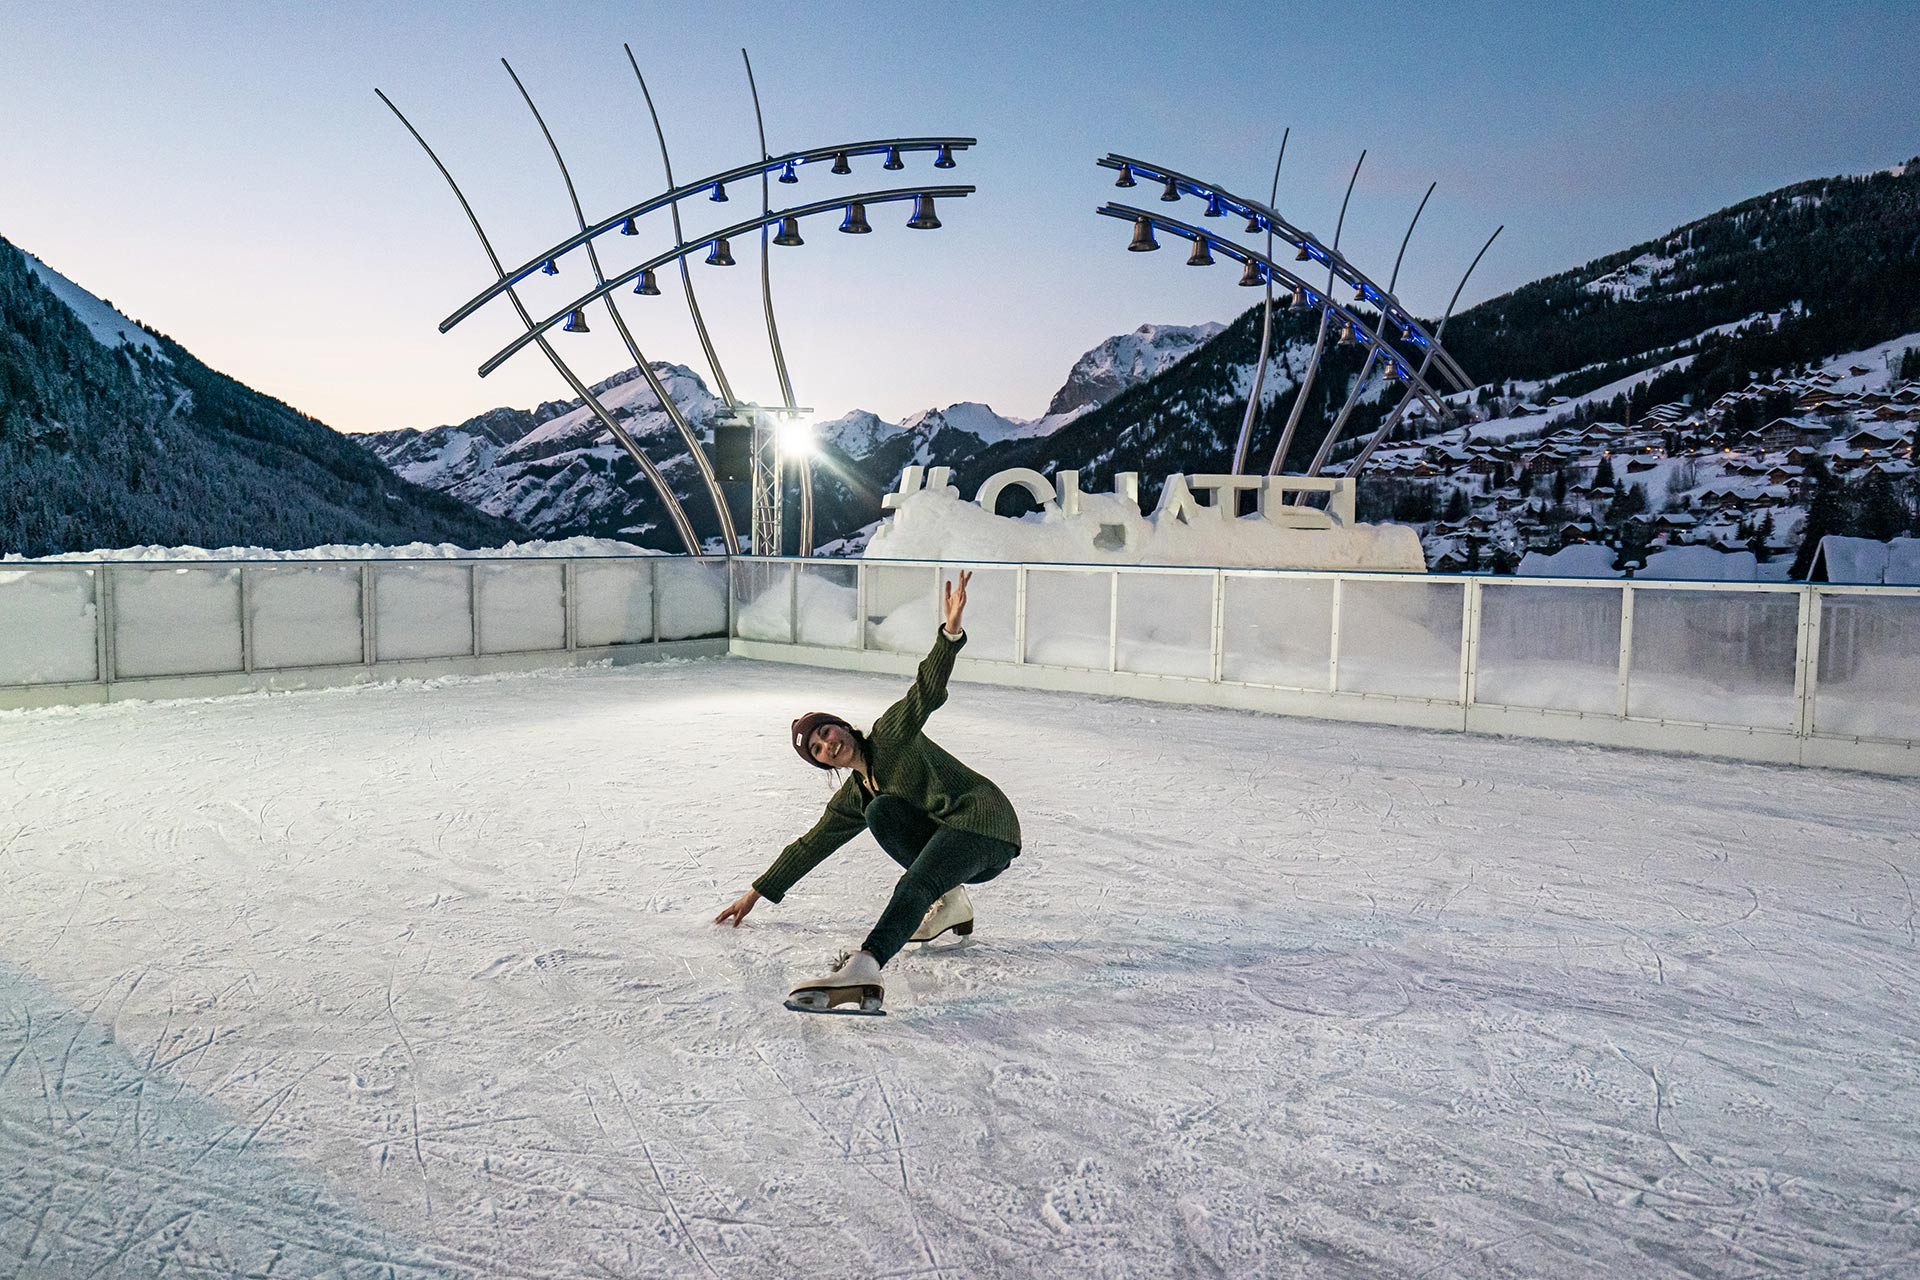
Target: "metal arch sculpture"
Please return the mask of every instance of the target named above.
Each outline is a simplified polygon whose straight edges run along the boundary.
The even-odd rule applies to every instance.
[[[543,334],[537,340],[542,352],[613,437],[630,455],[659,493],[678,532],[690,554],[698,554],[698,541],[681,505],[656,465],[612,414],[605,407],[590,387],[566,363]],[[500,259],[465,195],[442,161],[411,122],[383,92],[376,88],[375,92],[425,152],[445,180],[460,205],[497,275],[502,271]],[[517,292],[509,287],[506,292],[524,325],[532,326],[531,316]]]
[[[885,153],[887,170],[900,170],[902,153],[934,151],[934,168],[955,168],[954,153],[978,145],[972,137],[889,138],[838,144],[771,156],[766,149],[765,124],[746,51],[742,49],[759,132],[761,159],[685,184],[674,184],[664,129],[630,46],[623,46],[641,89],[659,144],[669,189],[591,224],[587,221],[563,155],[527,89],[503,58],[502,62],[541,131],[558,168],[575,216],[577,231],[508,271],[463,192],[425,139],[381,90],[375,92],[427,153],[461,205],[493,268],[494,280],[438,324],[444,334],[500,296],[508,297],[525,331],[477,369],[483,378],[527,345],[537,345],[615,440],[628,452],[658,492],[689,554],[699,554],[699,543],[682,506],[658,467],[555,349],[549,332],[564,320],[566,331],[585,331],[584,308],[603,302],[628,352],[690,452],[715,507],[723,541],[730,555],[739,551],[739,538],[716,475],[694,430],[644,357],[612,295],[621,286],[639,279],[641,292],[653,294],[652,272],[672,262],[680,268],[689,313],[724,404],[733,412],[742,408],[723,369],[699,308],[686,258],[695,251],[715,245],[714,261],[726,240],[757,229],[762,232],[762,303],[785,413],[798,413],[773,311],[767,228],[818,213],[914,199],[913,228],[938,227],[932,201],[973,194],[970,185],[936,184],[851,193],[778,210],[770,208],[769,180],[779,170],[782,182],[795,182],[798,168],[831,160],[835,174],[848,173],[850,157]],[[724,202],[725,183],[758,175],[762,182],[762,215],[688,240],[681,220],[679,201],[703,193]],[[675,247],[611,278],[603,271],[595,241],[608,233],[637,234],[636,219],[665,207],[671,212]],[[558,274],[560,259],[583,247],[596,286],[552,315],[536,322],[516,288],[535,273]],[[802,555],[811,553],[811,471],[803,466]]]
[[[1162,230],[1196,242],[1194,262],[1204,265],[1214,252],[1248,265],[1242,284],[1264,283],[1268,290],[1260,353],[1233,460],[1234,474],[1244,471],[1271,341],[1272,283],[1277,279],[1293,286],[1295,303],[1321,309],[1321,324],[1302,384],[1268,471],[1278,475],[1323,354],[1330,327],[1341,322],[1343,342],[1364,341],[1368,350],[1361,372],[1318,447],[1306,474],[1321,475],[1375,368],[1384,361],[1387,379],[1403,381],[1406,391],[1345,470],[1355,476],[1417,399],[1437,420],[1446,417],[1445,395],[1470,389],[1473,382],[1440,341],[1468,277],[1492,243],[1491,237],[1460,283],[1438,328],[1430,330],[1396,296],[1397,280],[1411,236],[1435,188],[1430,186],[1407,229],[1385,288],[1339,251],[1340,233],[1365,151],[1355,165],[1341,208],[1340,224],[1331,247],[1283,217],[1271,201],[1264,204],[1165,166],[1112,152],[1095,163],[1120,173],[1119,186],[1134,186],[1141,180],[1165,185],[1164,202],[1175,202],[1188,194],[1207,201],[1207,217],[1244,216],[1248,235],[1265,231],[1268,251],[1262,253],[1177,218],[1113,202],[1096,210],[1100,215],[1132,220],[1137,228],[1148,228],[1144,248],[1153,248],[1151,230]],[[1325,290],[1317,289],[1272,257],[1275,238],[1295,248],[1299,261],[1323,263],[1329,271]],[[1376,324],[1330,297],[1340,283],[1354,290],[1354,301],[1366,303],[1379,312]],[[1274,201],[1286,143],[1284,136],[1274,179]],[[1438,388],[1430,376],[1453,390]]]

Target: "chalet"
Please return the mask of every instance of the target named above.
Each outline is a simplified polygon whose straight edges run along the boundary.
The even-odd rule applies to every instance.
[[[1847,372],[1849,376],[1856,377],[1861,377],[1866,376],[1871,373],[1870,369],[1864,366],[1857,364],[1849,365]]]
[[[1754,447],[1767,451],[1780,451],[1798,446],[1823,442],[1833,437],[1836,429],[1821,420],[1804,417],[1780,417],[1748,433],[1742,440]]]
[[[1803,466],[1777,464],[1766,470],[1766,480],[1771,485],[1788,485],[1798,483],[1806,473]]]
[[[1849,446],[1861,449],[1886,448],[1907,443],[1908,433],[1890,426],[1867,426],[1848,436],[1846,441]]]
[[[1650,458],[1634,458],[1629,460],[1627,468],[1629,474],[1641,473],[1655,469],[1658,465],[1658,461]]]

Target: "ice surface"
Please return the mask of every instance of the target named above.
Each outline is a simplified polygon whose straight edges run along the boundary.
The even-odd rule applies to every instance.
[[[929,731],[1003,784],[1022,814],[1027,849],[1008,873],[975,893],[980,930],[964,949],[905,953],[888,968],[889,1019],[806,1019],[779,1007],[788,983],[866,931],[896,872],[864,836],[736,932],[706,923],[819,810],[828,782],[793,758],[784,730],[798,710],[830,707],[864,724],[901,692],[902,680],[725,661],[0,716],[0,1268],[27,1276],[205,1274],[465,1276],[1693,1276],[1910,1275],[1920,1254],[1920,1023],[1912,882],[1920,801],[1909,781],[957,685]]]

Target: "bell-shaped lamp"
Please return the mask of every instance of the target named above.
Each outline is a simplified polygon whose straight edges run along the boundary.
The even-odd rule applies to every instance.
[[[1210,243],[1205,236],[1195,238],[1193,245],[1193,249],[1186,263],[1189,266],[1211,266],[1215,264],[1210,251]]]
[[[713,185],[710,197],[711,202],[728,202],[729,198],[723,182],[716,181]]]
[[[942,225],[936,215],[934,196],[922,194],[916,195],[913,215],[907,225],[910,229],[937,229]]]
[[[550,256],[541,265],[540,269],[542,273],[551,276],[559,274],[559,269],[556,260]]]
[[[735,265],[735,261],[730,252],[729,242],[725,237],[720,237],[711,242],[710,252],[704,262],[708,265],[727,267]]]
[[[563,326],[564,331],[570,333],[585,333],[590,332],[584,313],[581,309],[574,309],[569,314]]]
[[[830,172],[835,175],[845,175],[850,174],[851,170],[847,155],[843,152],[836,152]]]
[[[1154,251],[1161,248],[1155,237],[1152,222],[1147,217],[1137,217],[1134,222],[1134,228],[1131,242],[1128,247],[1129,251],[1137,252]]]
[[[781,219],[778,232],[773,238],[772,243],[781,246],[799,246],[804,243],[799,231],[797,218],[789,216]]]
[[[799,182],[794,161],[788,159],[777,181],[783,184],[794,184]]]
[[[938,149],[933,167],[939,169],[951,169],[956,167],[956,162],[953,156],[951,145],[943,144]]]
[[[899,171],[905,167],[898,147],[889,147],[882,168],[889,171]]]
[[[1265,273],[1259,262],[1249,259],[1245,264],[1242,276],[1238,283],[1242,287],[1258,287],[1265,283]]]
[[[853,202],[847,206],[839,231],[849,234],[866,234],[872,230],[866,216],[863,202]]]
[[[1123,164],[1120,169],[1119,175],[1114,185],[1120,188],[1130,188],[1135,187],[1137,183],[1130,165]]]
[[[633,217],[628,217],[624,221],[619,234],[625,236],[636,236],[639,234],[636,221]]]
[[[633,293],[642,296],[659,296],[661,291],[658,286],[654,268],[646,268],[641,273]]]
[[[1164,190],[1160,198],[1164,202],[1177,202],[1181,197],[1176,179],[1170,177],[1166,179]]]

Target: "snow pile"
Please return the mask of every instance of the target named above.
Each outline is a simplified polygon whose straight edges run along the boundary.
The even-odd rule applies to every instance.
[[[1082,494],[1080,514],[1069,517],[1054,508],[1020,520],[990,514],[949,487],[943,492],[924,490],[906,497],[891,519],[872,535],[865,554],[868,559],[930,559],[988,562],[1188,565],[1230,567],[1425,572],[1425,561],[1416,532],[1408,526],[1385,524],[1314,529],[1290,528],[1252,515],[1230,520],[1217,515],[1185,522],[1163,510],[1149,516],[1125,498],[1109,494]]]
[[[1521,560],[1517,569],[1517,575],[1565,578],[1619,578],[1624,574],[1613,566],[1618,556],[1613,548],[1601,544],[1573,543],[1552,554],[1530,551]]]
[[[1635,573],[1636,578],[1681,581],[1711,581],[1750,582],[1758,580],[1758,561],[1751,551],[1723,551],[1703,544],[1663,548],[1649,554],[1644,567]]]
[[[1617,301],[1637,298],[1659,282],[1661,276],[1670,271],[1678,263],[1676,258],[1662,257],[1652,253],[1643,253],[1625,265],[1584,284],[1582,288],[1587,292],[1609,296]]]
[[[144,546],[63,553],[28,560],[16,553],[0,557],[0,563],[31,562],[302,560],[553,558],[654,555],[662,553],[618,540],[579,536],[562,539],[521,543],[510,542],[499,548],[466,549],[447,543],[433,544],[421,542],[400,545],[332,544],[307,549],[287,550],[252,547],[213,548]]]
[[[1826,581],[1837,584],[1920,586],[1920,538],[1904,537],[1885,542],[1867,538],[1830,535],[1822,538],[1815,567],[1824,567]]]
[[[30,253],[23,253],[27,268],[84,323],[94,338],[105,347],[131,346],[159,356],[161,351],[156,340],[126,316],[48,266]]]

